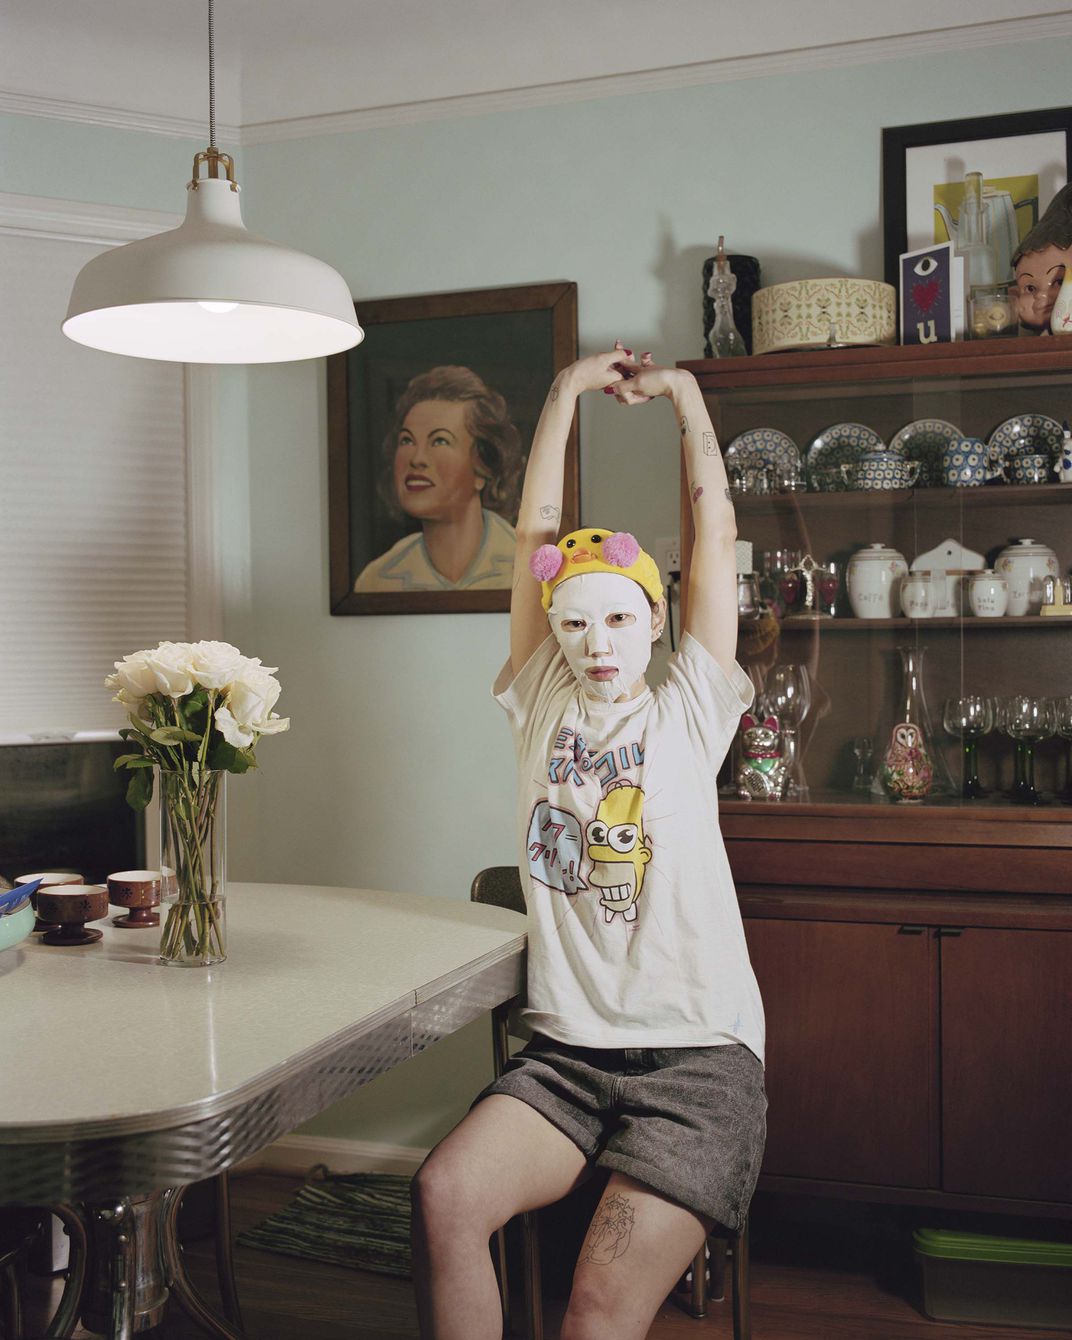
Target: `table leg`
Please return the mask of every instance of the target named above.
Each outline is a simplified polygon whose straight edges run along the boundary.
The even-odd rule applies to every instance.
[[[225,1169],[213,1180],[215,1199],[216,1219],[214,1233],[218,1280],[226,1318],[240,1330],[244,1329],[234,1275],[229,1178],[229,1174]]]
[[[126,1198],[107,1205],[88,1207],[89,1232],[93,1244],[94,1272],[89,1296],[83,1309],[83,1323],[88,1330],[103,1331],[113,1340],[133,1340],[134,1335],[137,1286],[136,1220],[133,1202]]]
[[[186,1275],[177,1229],[178,1214],[187,1187],[177,1187],[166,1190],[162,1195],[161,1248],[165,1272],[169,1289],[191,1319],[216,1340],[246,1340],[241,1330],[217,1317],[209,1308]]]

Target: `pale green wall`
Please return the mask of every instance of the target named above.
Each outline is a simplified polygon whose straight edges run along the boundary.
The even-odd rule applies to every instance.
[[[243,206],[248,225],[334,263],[361,298],[565,279],[579,282],[581,349],[591,351],[621,337],[667,361],[700,355],[701,264],[722,231],[731,249],[759,256],[765,283],[834,272],[882,277],[880,218],[881,127],[1060,104],[1072,41],[1047,41],[370,131],[246,148],[242,156]],[[218,377],[226,531],[227,635],[279,669],[293,731],[262,746],[262,771],[231,788],[234,877],[409,889],[465,899],[476,868],[513,860],[514,774],[508,731],[487,691],[507,649],[505,615],[332,618],[328,612],[324,373],[321,365],[222,370]],[[1,190],[178,210],[193,144],[7,116],[0,119]],[[665,404],[625,411],[597,395],[581,414],[583,518],[635,530],[645,542],[677,530],[677,444]],[[307,1131],[418,1146],[433,1142],[459,1117],[488,1072],[488,1031],[483,1020],[321,1115]]]

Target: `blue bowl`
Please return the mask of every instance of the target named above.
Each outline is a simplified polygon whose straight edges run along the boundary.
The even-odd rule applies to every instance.
[[[18,911],[0,918],[0,952],[12,947],[24,939],[32,933],[36,918],[32,906],[27,902],[25,906]]]

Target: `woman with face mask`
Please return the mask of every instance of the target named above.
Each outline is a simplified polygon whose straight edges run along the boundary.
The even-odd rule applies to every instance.
[[[503,1323],[487,1240],[514,1215],[558,1200],[598,1167],[610,1174],[580,1254],[560,1340],[642,1340],[655,1314],[716,1224],[739,1230],[755,1185],[764,1145],[763,1013],[717,819],[717,773],[754,690],[737,663],[736,527],[726,473],[704,400],[691,374],[635,358],[619,342],[613,351],[580,360],[559,375],[549,392],[530,454],[521,502],[510,622],[510,658],[493,689],[511,724],[520,772],[519,859],[529,917],[527,1002],[521,1020],[533,1039],[430,1156],[413,1182],[415,1277],[422,1336],[441,1340],[498,1338]],[[632,535],[593,525],[558,539],[567,436],[580,393],[602,389],[630,407],[663,397],[671,402],[685,457],[696,536],[684,633],[663,685],[648,687],[646,669],[667,613],[661,575]]]

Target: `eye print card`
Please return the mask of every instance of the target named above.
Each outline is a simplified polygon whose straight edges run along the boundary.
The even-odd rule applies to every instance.
[[[954,256],[952,243],[944,242],[900,255],[900,324],[902,344],[926,344],[951,341],[964,335],[964,258]]]

